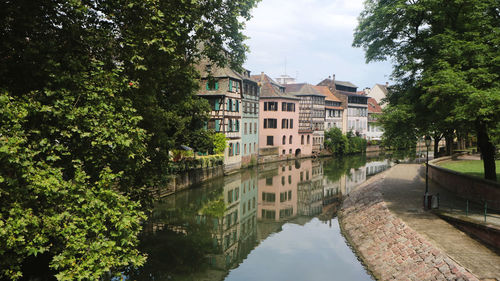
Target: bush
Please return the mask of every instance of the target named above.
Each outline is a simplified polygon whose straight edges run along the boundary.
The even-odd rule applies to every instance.
[[[350,131],[344,136],[339,128],[331,128],[329,131],[325,132],[325,146],[328,150],[336,155],[343,155],[347,154],[360,153],[366,151],[367,144],[366,140],[354,134]]]

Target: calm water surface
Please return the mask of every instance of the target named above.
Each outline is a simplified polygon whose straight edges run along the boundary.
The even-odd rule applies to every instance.
[[[354,189],[369,177],[390,167],[391,160],[380,158],[367,160],[365,155],[340,159],[311,159],[267,164],[214,180],[199,187],[167,197],[158,203],[141,238],[141,250],[149,255],[147,263],[142,269],[127,272],[129,280],[270,280],[373,280],[349,247],[341,233],[336,216],[342,197]]]

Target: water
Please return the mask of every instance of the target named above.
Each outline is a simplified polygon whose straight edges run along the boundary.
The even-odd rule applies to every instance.
[[[126,272],[127,279],[134,280],[296,280],[373,280],[349,247],[341,233],[336,215],[343,196],[349,193],[369,177],[390,167],[393,161],[382,158],[367,160],[365,155],[340,159],[311,159],[267,164],[214,180],[201,186],[165,198],[157,204],[141,238],[141,251],[148,254],[148,261],[143,268]]]

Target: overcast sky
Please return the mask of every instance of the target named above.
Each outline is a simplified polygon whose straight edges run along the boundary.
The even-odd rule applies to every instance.
[[[374,63],[366,64],[363,49],[351,47],[353,39],[353,31],[357,25],[357,18],[363,8],[363,0],[262,0],[252,12],[253,17],[246,25],[245,35],[251,38],[245,42],[251,48],[244,66],[254,74],[258,74],[262,71],[274,78],[284,74],[286,60],[286,74],[297,78],[298,82],[305,82],[316,84],[334,73],[337,80],[349,81],[358,86],[358,90],[368,87],[372,87],[377,83],[383,84],[390,81],[391,66],[390,62]]]

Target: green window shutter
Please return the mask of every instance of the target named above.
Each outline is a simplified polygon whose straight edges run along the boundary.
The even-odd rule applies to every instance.
[[[215,109],[217,112],[220,108],[219,99],[215,99]]]
[[[227,102],[226,111],[229,111],[230,109],[230,99],[227,99]]]
[[[218,90],[219,88],[218,82],[215,82],[215,90]]]
[[[206,90],[210,90],[209,87],[209,82],[206,82]]]
[[[216,119],[218,120],[215,120],[215,128],[216,132],[219,132],[220,130],[220,120]]]
[[[232,80],[229,80],[229,91],[233,91],[232,90],[233,85]]]
[[[239,124],[239,120],[236,120],[236,131],[239,132],[239,126],[240,128]]]

